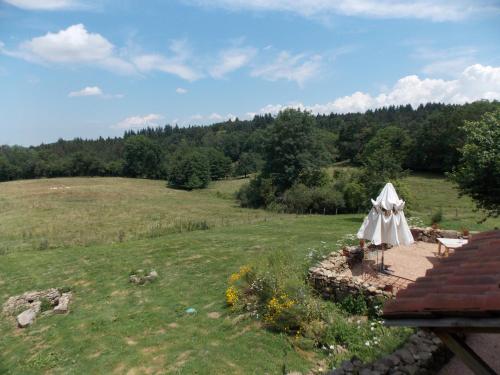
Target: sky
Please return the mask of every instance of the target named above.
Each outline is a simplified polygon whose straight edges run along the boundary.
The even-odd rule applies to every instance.
[[[248,119],[259,113],[277,114],[282,108],[295,107],[317,113],[336,113],[359,112],[383,106],[432,102],[463,103],[481,99],[500,100],[500,0],[126,0],[0,0],[0,144],[34,145],[63,139],[121,136],[125,130],[169,124],[182,126],[213,123],[228,119]]]

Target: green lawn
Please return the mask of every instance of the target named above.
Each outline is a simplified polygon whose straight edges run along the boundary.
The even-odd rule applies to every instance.
[[[467,196],[459,197],[457,192],[452,183],[439,175],[427,174],[415,174],[406,179],[409,189],[412,194],[412,202],[411,211],[413,215],[421,218],[426,225],[431,225],[431,215],[438,210],[441,209],[443,213],[443,220],[440,224],[443,228],[460,230],[464,228],[479,231],[490,230],[500,226],[500,218],[495,219],[491,218],[482,223],[477,223],[486,216],[480,212],[475,212],[475,207],[471,199]]]
[[[0,319],[0,373],[23,374],[55,373],[60,374],[85,373],[274,374],[293,370],[304,371],[325,357],[320,352],[294,350],[285,337],[266,331],[255,320],[241,319],[228,311],[224,304],[224,293],[228,276],[242,265],[279,249],[288,250],[291,262],[304,258],[311,248],[337,249],[336,242],[349,233],[356,233],[364,215],[312,216],[280,215],[260,210],[247,210],[237,207],[232,194],[245,180],[222,181],[211,185],[209,189],[191,192],[167,189],[163,182],[115,178],[71,178],[0,183],[0,299],[2,303],[10,296],[30,290],[66,286],[72,287],[75,295],[70,314],[42,317],[31,328],[19,330],[10,319]],[[458,228],[468,222],[471,229],[486,229],[499,223],[492,221],[472,226],[478,215],[462,213],[456,221],[450,215],[455,207],[470,213],[470,201],[453,199],[450,184],[441,179],[419,176],[409,178],[414,195],[428,200],[413,209],[424,218],[435,207],[442,207],[445,214],[444,225]],[[141,287],[128,284],[129,271],[139,268],[155,268],[160,276],[155,283]],[[197,230],[196,222],[205,222],[209,230]],[[189,306],[199,311],[194,316],[184,313]]]
[[[253,258],[263,256],[279,248],[288,250],[291,255],[304,255],[310,247],[323,247],[322,240],[333,247],[335,241],[358,227],[359,217],[346,215],[335,217],[304,217],[291,221],[283,219],[271,222],[176,234],[154,239],[130,241],[122,244],[52,249],[43,251],[27,251],[3,255],[0,264],[1,300],[30,289],[40,289],[56,286],[68,285],[74,288],[75,296],[70,315],[39,318],[33,327],[25,330],[14,329],[12,321],[1,320],[0,357],[3,368],[17,374],[39,373],[51,369],[53,373],[124,373],[134,368],[139,373],[155,373],[164,369],[171,373],[196,374],[248,374],[279,373],[284,363],[288,369],[305,370],[321,357],[312,352],[302,355],[292,349],[285,337],[262,330],[254,320],[238,320],[237,316],[230,314],[223,301],[228,275]],[[128,274],[133,268],[155,268],[160,276],[157,282],[143,287],[134,286],[128,283]],[[198,312],[194,317],[184,313],[187,307],[194,307]]]

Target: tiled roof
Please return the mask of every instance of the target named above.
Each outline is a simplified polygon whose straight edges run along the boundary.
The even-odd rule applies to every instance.
[[[449,257],[441,259],[433,268],[428,270],[425,276],[418,279],[396,295],[395,300],[389,301],[384,305],[384,319],[399,319],[414,318],[418,319],[454,317],[500,317],[500,230],[475,234],[469,243],[454,251]]]

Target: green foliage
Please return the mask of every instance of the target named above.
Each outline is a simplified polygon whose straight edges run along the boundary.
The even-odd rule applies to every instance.
[[[355,296],[350,294],[338,303],[342,310],[352,315],[365,315],[368,311],[368,307],[362,294]]]
[[[247,177],[248,174],[253,173],[260,169],[263,163],[263,161],[260,155],[256,153],[249,152],[245,152],[240,155],[240,157],[238,161],[234,172],[235,176],[242,176]]]
[[[466,122],[462,129],[465,135],[465,143],[460,150],[460,162],[451,175],[452,179],[456,182],[461,193],[468,195],[473,199],[479,209],[485,210],[488,215],[496,217],[500,216],[500,109],[494,112],[487,113],[482,116],[481,120],[472,122]]]
[[[209,161],[210,167],[210,178],[213,180],[218,180],[222,179],[226,177],[230,174],[231,166],[231,159],[225,156],[224,153],[214,148],[210,148],[205,151],[207,155]]]
[[[437,224],[443,221],[443,213],[442,209],[437,209],[439,210],[435,211],[431,217],[431,224]]]
[[[383,328],[379,319],[380,305],[377,301],[371,307],[367,306],[363,296],[348,297],[340,304],[324,301],[315,295],[306,281],[305,272],[308,263],[293,257],[285,251],[275,251],[264,259],[254,262],[252,266],[243,266],[229,277],[229,286],[226,292],[226,300],[233,313],[245,313],[261,321],[267,329],[287,335],[292,345],[303,350],[312,350],[320,348],[330,354],[335,354],[335,360],[339,360],[336,349],[339,345],[342,349],[341,354],[347,357],[357,355],[365,359],[372,359],[382,350],[396,346],[405,338],[408,332],[404,330]]]
[[[260,175],[256,177],[251,179],[249,183],[242,186],[237,193],[237,199],[239,200],[242,207],[256,208],[263,207],[268,207],[275,199],[275,195],[276,189],[272,184],[272,180],[269,178],[264,178]]]
[[[51,302],[46,298],[42,298],[40,299],[41,305],[40,309],[42,313],[43,312],[47,311],[52,310],[53,307]]]
[[[405,176],[403,167],[406,163],[412,144],[411,139],[407,131],[394,126],[391,126],[386,128],[380,129],[365,147],[361,156],[361,160],[363,167],[363,171],[362,181],[366,188],[369,196],[375,197],[386,183],[390,181],[394,181]]]
[[[180,149],[173,157],[170,162],[168,177],[168,182],[170,186],[189,190],[196,189],[205,188],[208,184],[210,180],[210,163],[206,156],[206,154],[196,149]]]
[[[12,146],[0,146],[0,181],[46,177],[83,176],[123,176],[165,179],[169,168],[168,161],[180,148],[215,149],[229,159],[235,168],[234,173],[240,176],[246,176],[262,169],[263,160],[276,151],[284,157],[266,168],[273,174],[273,184],[279,183],[278,190],[279,194],[296,183],[301,170],[316,170],[318,166],[330,165],[340,160],[348,160],[357,165],[370,164],[371,159],[377,159],[385,165],[384,171],[397,171],[400,167],[380,154],[379,141],[373,143],[374,148],[369,144],[379,131],[392,128],[398,129],[412,140],[407,156],[403,160],[401,168],[419,171],[446,172],[456,166],[460,157],[459,149],[463,147],[465,138],[462,126],[465,121],[479,121],[482,115],[500,109],[500,102],[480,101],[463,105],[425,104],[414,109],[410,106],[389,107],[355,114],[333,114],[312,116],[293,110],[277,119],[268,114],[245,121],[228,121],[210,126],[190,126],[181,128],[171,125],[125,132],[123,137],[110,138],[59,140],[53,143],[30,147]],[[219,179],[228,174],[227,160],[222,161],[217,157],[218,162],[211,165],[212,179]],[[268,148],[270,134],[278,135],[281,131],[284,138],[283,143],[274,138],[276,149]],[[279,122],[291,123],[290,133],[296,133],[297,139],[290,138],[287,129],[276,127]],[[404,144],[396,144],[396,150],[404,150]],[[132,140],[138,136],[143,137],[142,141]]]
[[[318,160],[320,155],[318,139],[315,135],[315,119],[311,114],[292,109],[288,109],[281,112],[271,126],[268,133],[268,138],[265,145],[265,159],[262,174],[265,178],[270,178],[277,194],[280,194],[293,186],[303,174],[314,174],[320,167]]]
[[[125,140],[124,149],[124,172],[127,176],[136,177],[141,177],[154,178],[158,176],[161,159],[161,153],[159,147],[150,139],[141,134],[136,136],[129,137]]]

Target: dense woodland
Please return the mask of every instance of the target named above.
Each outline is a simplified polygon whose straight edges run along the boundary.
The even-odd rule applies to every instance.
[[[210,180],[220,179],[230,175],[241,176],[258,171],[265,165],[266,148],[269,132],[276,120],[272,115],[263,115],[247,121],[229,121],[207,126],[194,126],[186,127],[168,126],[125,132],[123,137],[111,138],[60,140],[54,143],[28,147],[0,145],[0,181],[46,177],[71,176],[122,176],[151,178],[168,180],[170,185],[192,189],[206,186]],[[348,159],[354,164],[362,165],[364,153],[377,151],[382,145],[371,142],[379,133],[379,138],[391,137],[395,133],[404,143],[405,152],[401,155],[403,168],[416,171],[444,172],[452,170],[459,158],[458,149],[462,146],[464,138],[462,126],[466,120],[477,121],[485,113],[500,108],[500,102],[479,101],[470,104],[460,105],[426,104],[413,109],[410,105],[378,109],[364,113],[336,114],[311,116],[311,125],[314,129],[315,158],[318,165],[323,166]]]

